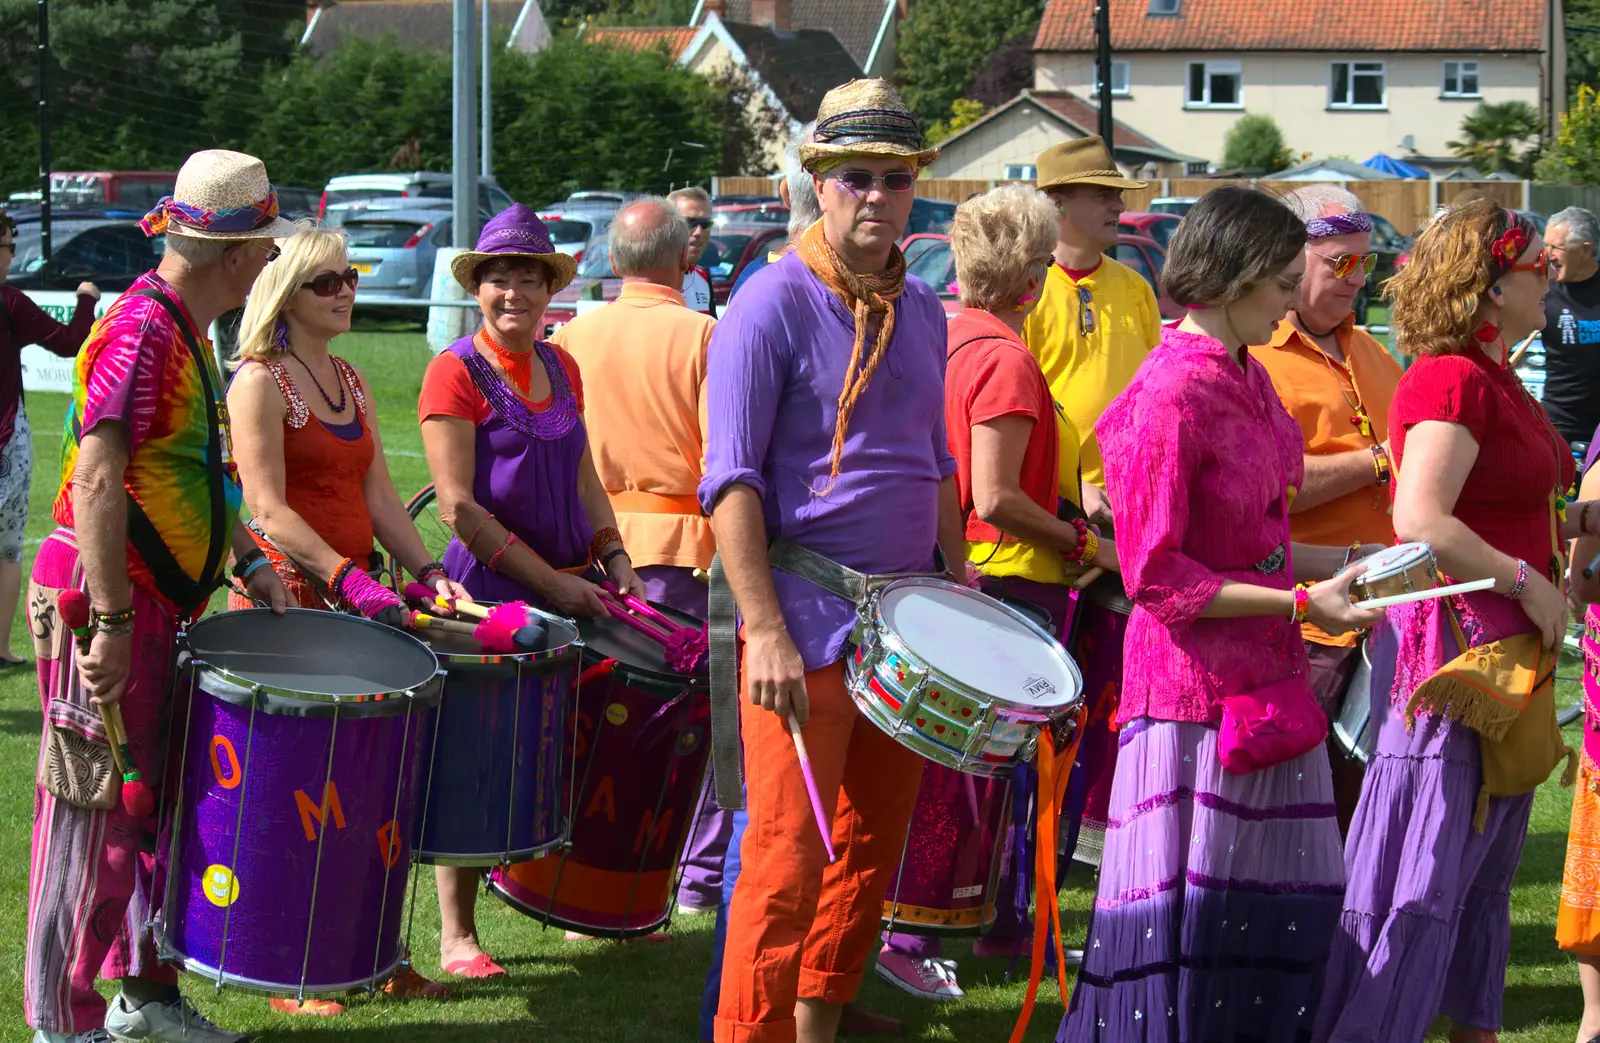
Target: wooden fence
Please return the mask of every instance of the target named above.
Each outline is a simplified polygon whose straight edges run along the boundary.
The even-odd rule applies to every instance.
[[[1423,225],[1438,206],[1450,204],[1470,194],[1487,195],[1509,208],[1530,208],[1530,192],[1540,195],[1540,212],[1553,213],[1559,193],[1585,191],[1558,186],[1531,186],[1529,182],[1485,181],[1357,180],[1339,183],[1361,199],[1369,211],[1387,218],[1401,234],[1412,234]],[[1250,185],[1281,195],[1312,182],[1279,180],[1239,181],[1211,178],[1153,180],[1145,190],[1129,190],[1124,196],[1129,210],[1144,210],[1157,197],[1194,197],[1226,185]],[[923,179],[917,181],[917,195],[956,203],[1004,182],[976,179]],[[776,194],[776,180],[770,177],[722,177],[713,180],[713,194]],[[1580,206],[1587,200],[1573,199]]]

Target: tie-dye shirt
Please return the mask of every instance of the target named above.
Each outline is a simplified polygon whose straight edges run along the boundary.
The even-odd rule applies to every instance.
[[[74,373],[73,400],[67,414],[63,436],[62,480],[52,513],[57,523],[73,527],[72,483],[81,435],[107,419],[122,424],[128,433],[130,458],[123,482],[186,577],[214,582],[217,576],[202,577],[212,536],[212,509],[210,487],[212,436],[207,414],[206,389],[180,329],[160,302],[136,295],[143,289],[155,289],[172,298],[192,332],[195,323],[177,293],[153,271],[139,278],[95,324],[78,357]],[[177,606],[157,588],[152,572],[130,541],[127,549],[129,579],[176,612]],[[231,529],[238,517],[240,489],[230,467],[223,473],[224,525]],[[215,389],[222,389],[208,338],[195,334]]]

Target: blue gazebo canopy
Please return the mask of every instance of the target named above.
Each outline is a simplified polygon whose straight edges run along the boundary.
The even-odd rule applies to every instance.
[[[1425,171],[1381,152],[1363,162],[1364,166],[1401,178],[1414,179],[1427,179],[1429,175]]]

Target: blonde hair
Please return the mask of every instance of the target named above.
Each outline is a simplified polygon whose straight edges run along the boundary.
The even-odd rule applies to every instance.
[[[1001,186],[967,200],[958,207],[949,230],[962,306],[991,312],[1016,307],[1018,298],[1025,292],[1031,274],[1050,262],[1058,235],[1057,212],[1048,196],[1027,184],[1015,183]]]
[[[1484,196],[1457,204],[1431,222],[1417,237],[1408,264],[1384,284],[1384,293],[1392,302],[1390,326],[1400,351],[1408,355],[1436,355],[1460,353],[1471,343],[1476,318],[1484,294],[1492,286],[1490,248],[1500,232],[1501,206]]]
[[[281,254],[263,269],[248,297],[240,327],[238,359],[268,362],[278,360],[284,353],[282,336],[284,332],[283,312],[292,296],[320,269],[328,267],[330,260],[344,256],[348,249],[343,232],[322,227],[310,219],[296,222],[296,232],[279,242]]]

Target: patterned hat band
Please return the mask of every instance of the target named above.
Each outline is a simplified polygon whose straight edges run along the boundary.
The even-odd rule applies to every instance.
[[[860,144],[875,141],[901,141],[915,148],[922,148],[923,135],[915,119],[908,114],[897,110],[872,109],[851,111],[827,118],[819,123],[813,134],[813,141],[835,145]]]
[[[172,223],[214,233],[241,233],[263,228],[276,220],[279,213],[279,205],[275,189],[269,187],[267,196],[258,202],[241,207],[215,210],[181,202],[171,196],[163,197],[139,223],[147,237],[164,234]]]
[[[1350,212],[1312,219],[1307,224],[1307,237],[1313,239],[1371,231],[1374,227],[1370,215],[1364,212]]]

